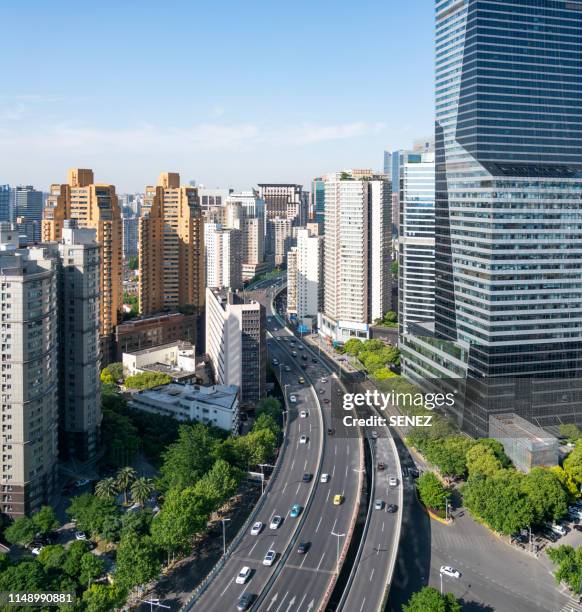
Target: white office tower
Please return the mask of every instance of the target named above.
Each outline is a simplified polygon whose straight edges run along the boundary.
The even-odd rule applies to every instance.
[[[45,257],[42,249],[17,250],[18,240],[17,232],[12,232],[7,222],[0,225],[0,306],[1,312],[0,335],[1,376],[2,458],[0,481],[2,492],[1,512],[16,517],[31,513],[50,501],[55,485],[58,447],[58,420],[57,313],[57,280],[54,259]]]
[[[292,235],[292,222],[287,219],[277,217],[272,219],[267,220],[268,229],[267,234],[269,244],[268,251],[273,258],[275,266],[285,265],[287,254],[291,247],[293,242]]]
[[[235,290],[242,288],[242,234],[240,230],[232,228],[226,228],[218,223],[204,223],[206,268],[206,287]]]
[[[242,231],[243,264],[256,265],[260,264],[264,261],[265,251],[265,202],[254,189],[230,194],[226,200],[227,215],[226,213],[228,227],[235,227]]]
[[[286,307],[287,316],[293,319],[297,317],[297,282],[298,266],[297,268],[298,258],[297,247],[292,247],[287,254],[287,309]]]
[[[384,176],[357,174],[357,178],[350,172],[339,172],[325,176],[324,285],[323,310],[319,318],[319,331],[331,341],[343,343],[351,337],[368,338],[370,325],[388,309],[390,293],[390,278],[389,274],[390,254],[391,184]]]
[[[435,263],[435,173],[434,152],[423,153],[421,161],[404,163],[400,169],[400,180],[401,186],[400,199],[399,256],[399,328],[401,334],[408,334],[410,323],[432,323],[434,319]]]
[[[266,343],[265,308],[256,301],[245,302],[240,295],[222,290],[206,288],[206,351],[210,358],[217,383],[224,385],[236,385],[240,390],[241,405],[254,405],[265,395],[266,375]]]
[[[323,237],[311,233],[308,229],[301,229],[297,230],[297,246],[293,248],[288,257],[288,271],[289,269],[289,257],[295,260],[292,265],[295,269],[294,293],[295,297],[295,311],[298,320],[301,324],[308,317],[315,321],[322,307],[323,285]],[[288,289],[293,280],[288,274]]]
[[[100,388],[99,322],[100,294],[100,247],[96,240],[95,229],[77,228],[75,220],[65,221],[61,241],[58,245],[58,266],[59,324],[60,436],[59,449],[61,458],[89,461],[95,458],[99,450],[100,430],[102,418]]]

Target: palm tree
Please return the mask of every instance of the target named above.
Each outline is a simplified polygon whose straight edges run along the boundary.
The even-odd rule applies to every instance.
[[[127,494],[128,490],[132,483],[136,480],[137,476],[135,469],[129,466],[125,466],[127,467],[120,468],[117,474],[116,481],[117,486],[119,490],[123,491],[124,495],[124,502],[127,506],[128,501]]]
[[[137,503],[143,506],[150,497],[154,490],[153,481],[148,478],[142,477],[138,478],[132,483],[130,488],[132,500]]]
[[[97,497],[108,498],[115,498],[115,497],[119,491],[118,484],[114,478],[110,477],[98,481],[95,487],[95,494]]]

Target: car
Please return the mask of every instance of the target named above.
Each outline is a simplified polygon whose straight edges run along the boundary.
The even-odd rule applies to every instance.
[[[543,536],[550,541],[554,543],[558,541],[559,537],[559,536],[552,531],[548,529],[543,532]]]
[[[83,479],[79,479],[75,481],[74,485],[76,488],[80,488],[85,486],[89,484],[91,482],[90,479],[84,478]]]
[[[277,336],[274,337],[276,341],[281,341],[282,339],[281,337]]]
[[[398,508],[399,507],[395,504],[387,504],[386,508],[386,512],[390,513],[394,513],[397,512]]]
[[[243,612],[249,609],[255,598],[254,594],[246,592],[241,595],[239,599],[236,607],[239,612]]]
[[[318,363],[318,359],[314,358],[311,359],[312,363],[316,364]]]
[[[330,477],[328,473],[322,473],[320,478],[320,482],[322,483],[326,483],[329,482]]]
[[[344,499],[343,495],[339,494],[335,494],[333,500],[333,505],[340,505],[343,503]]]
[[[301,541],[298,545],[297,549],[297,553],[300,554],[304,554],[308,551],[309,547],[309,543],[305,541]]]
[[[372,440],[373,439],[377,439],[378,437],[378,432],[375,430],[374,429],[371,433]]]
[[[548,528],[555,533],[560,536],[565,536],[568,532],[567,530],[562,524],[558,523],[553,523],[549,525],[548,524]]]
[[[31,549],[31,553],[36,556],[38,556],[42,550],[44,548],[41,546],[36,546]]]
[[[323,394],[325,393],[325,389],[321,388],[319,388],[318,391],[319,394]]]
[[[274,366],[278,366],[279,364],[279,360],[275,358],[273,358],[272,361],[272,365]]]
[[[296,403],[297,401],[297,397],[294,395],[290,395],[289,400],[292,403]]]
[[[307,435],[304,434],[300,436],[299,441],[300,444],[306,444],[308,440],[308,439]]]
[[[461,577],[461,573],[456,569],[450,566],[441,566],[440,571],[441,574],[450,577],[455,578],[457,579]]]
[[[300,410],[300,416],[301,418],[305,418],[309,415],[308,414],[306,410],[302,410],[301,412]]]
[[[295,345],[295,341],[291,341],[290,344],[290,346],[294,347]]]
[[[280,515],[274,515],[271,520],[270,523],[269,528],[273,530],[278,529],[282,523],[283,519]]]
[[[394,476],[390,476],[389,479],[389,485],[390,487],[394,487],[398,486],[398,479]]]
[[[302,511],[302,507],[298,504],[294,504],[291,509],[290,512],[290,517],[293,518],[297,518],[301,512]]]
[[[308,359],[309,358],[305,355],[302,355],[301,358],[302,360],[307,361]]]
[[[327,383],[327,378],[323,377],[321,379],[321,383],[325,383],[323,384]]]
[[[324,404],[328,404],[330,403],[330,399],[328,398],[324,398],[323,401]]]
[[[273,331],[277,332],[275,331],[279,331],[279,328],[275,327],[274,326]]]
[[[291,370],[290,366],[286,365],[284,368],[285,373],[286,372],[290,372]]]
[[[74,535],[76,540],[83,541],[87,540],[87,536],[86,536],[85,532],[81,531],[76,531]]]
[[[245,584],[249,578],[251,574],[251,568],[247,566],[244,566],[240,571],[235,580],[236,584]]]
[[[292,353],[291,353],[293,357],[297,357],[297,353],[296,351],[292,351]]]
[[[384,502],[382,500],[378,499],[376,501],[375,499],[374,508],[376,510],[382,510],[384,506]]]
[[[409,468],[408,472],[413,478],[417,478],[420,476],[420,472],[418,469],[414,468]]]
[[[328,428],[327,431],[328,435],[334,435],[335,433],[335,429],[331,428]]]
[[[268,550],[263,560],[263,565],[268,566],[272,566],[275,560],[277,552],[271,549],[269,550]]]
[[[298,383],[300,384],[304,384],[305,382],[305,381],[304,377],[300,376],[298,379]]]
[[[260,521],[256,521],[253,525],[250,531],[251,535],[259,535],[263,528],[263,523]]]
[[[312,474],[310,473],[304,473],[302,480],[307,483],[311,482],[312,478]]]
[[[384,463],[382,462],[378,462],[377,467],[378,471],[383,471],[385,468],[386,467]]]

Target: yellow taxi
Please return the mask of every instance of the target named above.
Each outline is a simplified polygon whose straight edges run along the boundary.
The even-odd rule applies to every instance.
[[[336,494],[333,499],[333,505],[340,505],[342,504],[344,499],[343,495],[339,494]]]

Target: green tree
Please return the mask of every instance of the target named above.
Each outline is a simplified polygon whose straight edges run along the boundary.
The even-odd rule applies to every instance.
[[[169,384],[172,380],[170,375],[160,372],[147,371],[127,376],[124,382],[125,386],[130,389],[143,390]]]
[[[39,534],[45,535],[59,528],[60,524],[52,507],[48,506],[43,506],[32,516],[32,520]]]
[[[582,594],[582,547],[573,548],[571,545],[562,545],[557,547],[551,547],[547,549],[548,556],[554,564],[558,565],[555,575],[557,583],[565,582],[574,593],[578,594]]]
[[[128,258],[128,269],[133,271],[138,270],[139,266],[139,261],[137,256],[133,256]]]
[[[154,485],[152,480],[148,478],[142,477],[136,479],[131,485],[130,489],[131,493],[132,501],[139,503],[142,507],[146,501],[150,498],[154,490]]]
[[[85,554],[89,553],[90,549],[90,544],[86,541],[77,541],[72,542],[66,552],[66,557],[62,565],[63,571],[72,578],[78,578],[80,571],[80,566],[81,560]]]
[[[280,428],[277,422],[271,415],[263,413],[258,416],[255,420],[252,430],[257,431],[265,429],[270,431],[276,435],[280,432]]]
[[[560,466],[554,466],[550,468],[551,472],[555,474],[564,489],[568,494],[571,499],[578,497],[579,493],[579,488],[575,480]]]
[[[408,603],[403,606],[403,612],[461,612],[462,608],[460,602],[456,599],[452,593],[448,593],[441,595],[439,591],[432,587],[423,587],[421,591],[413,594]]]
[[[447,493],[447,490],[433,472],[426,472],[417,479],[416,483],[419,496],[423,504],[428,508],[441,510],[445,508],[445,501]]]
[[[256,417],[257,415],[257,420],[264,415],[272,417],[276,421],[280,417],[281,413],[281,402],[277,398],[273,397],[265,397],[264,399],[260,400],[255,411]]]
[[[137,478],[137,473],[135,469],[130,466],[126,466],[119,469],[116,475],[115,481],[117,486],[118,490],[123,491],[124,495],[124,502],[127,506],[128,502],[128,491],[132,484]]]
[[[541,467],[537,467],[532,469],[530,473],[525,476],[522,483],[522,489],[528,497],[533,507],[535,522],[539,524],[549,520],[556,520],[566,514],[568,506],[568,494],[562,485],[556,473]]]
[[[115,384],[115,381],[112,376],[111,373],[107,367],[106,367],[101,370],[100,377],[101,382],[105,384],[106,385],[110,385]]]
[[[345,342],[343,347],[345,352],[351,355],[358,356],[361,351],[363,350],[364,344],[360,339],[355,338],[351,338]]]
[[[503,469],[502,463],[497,457],[493,449],[489,445],[484,444],[480,441],[472,446],[467,452],[466,457],[467,469],[470,476],[482,475],[485,476],[492,476]]]
[[[41,565],[36,561],[23,561],[17,564],[9,566],[0,576],[0,591],[5,592],[41,592],[47,589],[49,585],[48,579]]]
[[[85,605],[87,612],[110,612],[115,609],[120,608],[125,602],[127,595],[127,591],[117,584],[110,585],[98,584],[92,584],[83,594],[83,604]]]
[[[125,588],[130,590],[135,586],[144,584],[157,576],[161,569],[161,564],[158,546],[154,542],[150,536],[140,537],[134,534],[129,534],[121,540],[117,550],[116,562],[115,579]]]
[[[567,456],[563,463],[564,469],[573,480],[580,486],[582,483],[582,440],[578,440],[575,444],[575,446],[571,453]]]
[[[81,558],[80,562],[79,581],[82,585],[90,587],[92,582],[102,575],[105,570],[105,563],[103,559],[89,552],[84,554]]]
[[[460,435],[456,435],[440,439],[434,440],[428,443],[425,452],[426,458],[439,469],[444,476],[463,477],[467,474],[467,461],[466,456],[473,443],[470,439]]]
[[[46,570],[55,569],[61,570],[64,562],[67,556],[67,552],[63,545],[52,545],[44,546],[40,552],[37,558],[38,561]]]
[[[163,455],[163,463],[160,470],[160,487],[164,490],[172,488],[184,488],[192,485],[204,475],[213,464],[213,458],[218,444],[216,439],[212,435],[208,427],[200,423],[180,426],[178,439],[175,443],[171,444]]]
[[[121,519],[122,523],[121,534],[122,538],[129,533],[134,533],[138,535],[145,535],[150,533],[150,529],[153,517],[152,509],[141,509],[137,511],[125,513]]]
[[[36,526],[30,517],[21,517],[17,519],[6,529],[4,534],[7,541],[12,544],[18,544],[23,546],[27,546],[34,541],[37,530]]]
[[[115,382],[121,381],[124,379],[125,373],[123,363],[119,362],[113,362],[108,365],[106,369],[109,371],[112,377]]]
[[[209,516],[206,510],[208,503],[206,499],[197,494],[193,488],[180,489],[176,487],[169,490],[166,494],[164,504],[161,510],[153,519],[151,529],[153,541],[161,548],[167,552],[169,560],[171,554],[175,552],[185,550],[188,546],[193,535],[201,531],[205,528]]]
[[[582,437],[582,434],[576,424],[570,423],[572,424],[561,424],[559,427],[559,434],[561,438],[565,438],[569,443],[574,443]]]
[[[72,499],[67,511],[68,515],[76,520],[78,528],[84,531],[88,531],[92,536],[99,536],[110,541],[115,537],[113,526],[115,526],[118,532],[121,526],[119,519],[119,509],[112,499],[102,498],[86,493]]]
[[[205,508],[209,514],[220,506],[225,501],[234,495],[243,476],[242,471],[229,465],[226,461],[218,459],[214,464],[211,470],[201,479],[194,486],[195,494],[204,499],[208,502]]]
[[[116,479],[112,477],[107,477],[97,482],[95,488],[95,495],[102,498],[115,499],[119,491],[118,485]]]

